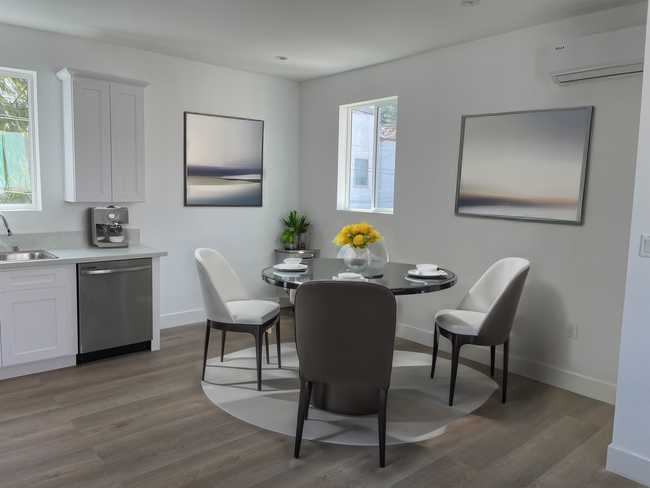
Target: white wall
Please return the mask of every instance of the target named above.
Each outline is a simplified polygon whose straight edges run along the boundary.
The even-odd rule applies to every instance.
[[[613,438],[608,450],[607,469],[650,486],[650,389],[648,385],[650,378],[650,356],[647,349],[650,344],[650,329],[649,325],[650,309],[650,259],[639,256],[641,235],[650,233],[650,140],[646,135],[650,129],[650,77],[645,77],[643,85],[643,97],[641,105],[641,115],[638,148],[629,249],[619,368]],[[646,40],[645,64],[650,67],[650,35]]]
[[[142,244],[169,251],[169,256],[161,260],[161,309],[163,326],[203,320],[202,303],[193,255],[196,247],[211,247],[223,252],[253,297],[281,296],[270,286],[260,281],[260,269],[274,263],[273,249],[280,246],[281,218],[296,206],[299,90],[298,83],[97,42],[0,24],[0,66],[37,70],[43,210],[39,212],[9,212],[7,217],[14,233],[88,230],[88,204],[64,203],[61,83],[54,74],[65,66],[149,81],[150,85],[145,89],[145,114],[146,204],[129,204],[130,227],[140,228]],[[264,183],[262,208],[240,208],[218,207],[196,208],[183,206],[183,111],[263,119],[265,123],[264,146]],[[0,247],[6,248],[11,243],[3,238]]]
[[[399,298],[400,335],[431,345],[434,311],[457,304],[470,287],[493,262],[505,256],[527,257],[532,264],[511,342],[511,370],[606,401],[614,402],[620,336],[642,78],[634,77],[563,87],[555,86],[547,74],[548,49],[566,39],[638,25],[645,23],[647,3],[582,16],[300,84],[300,208],[313,222],[312,247],[320,248],[324,257],[334,257],[336,249],[331,240],[345,224],[367,221],[383,234],[392,260],[411,263],[432,262],[456,271],[460,282],[449,291]],[[454,209],[461,115],[579,106],[595,105],[583,226],[454,216]],[[340,105],[398,95],[398,129],[395,207],[394,216],[336,211],[338,109]],[[487,362],[487,351],[467,346],[462,354]],[[568,323],[579,323],[578,340],[566,338]]]

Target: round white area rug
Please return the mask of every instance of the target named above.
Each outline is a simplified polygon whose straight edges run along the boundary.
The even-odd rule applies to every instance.
[[[468,367],[459,364],[453,408],[448,406],[451,362],[441,358],[437,358],[435,379],[430,379],[431,355],[396,350],[394,354],[391,386],[388,392],[387,423],[387,445],[422,441],[443,434],[447,424],[479,408],[498,386],[491,378]],[[254,347],[224,356],[223,364],[217,357],[208,361],[203,390],[211,401],[230,414],[244,421],[268,430],[291,436],[295,435],[299,393],[298,360],[294,344],[282,344],[282,369],[277,369],[277,357],[272,356],[270,366],[263,357],[262,391],[257,391]],[[350,445],[378,445],[377,415],[345,416],[310,407],[309,417],[304,426],[303,439]]]

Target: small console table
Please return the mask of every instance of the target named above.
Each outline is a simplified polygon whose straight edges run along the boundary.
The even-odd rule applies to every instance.
[[[320,250],[316,249],[297,249],[293,250],[285,249],[275,249],[275,256],[278,263],[282,263],[284,259],[289,258],[295,258],[299,257],[305,260],[309,260],[320,257]]]

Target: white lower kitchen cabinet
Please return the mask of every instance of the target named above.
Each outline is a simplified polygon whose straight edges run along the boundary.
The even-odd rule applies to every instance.
[[[0,271],[0,366],[0,378],[17,376],[75,364],[77,348],[76,275],[76,266],[70,265]]]

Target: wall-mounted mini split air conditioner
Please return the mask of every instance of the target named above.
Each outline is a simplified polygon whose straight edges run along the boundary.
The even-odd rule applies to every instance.
[[[549,59],[549,73],[554,82],[561,86],[588,81],[592,81],[639,74],[643,73],[646,25],[592,35],[566,41],[552,50]]]

